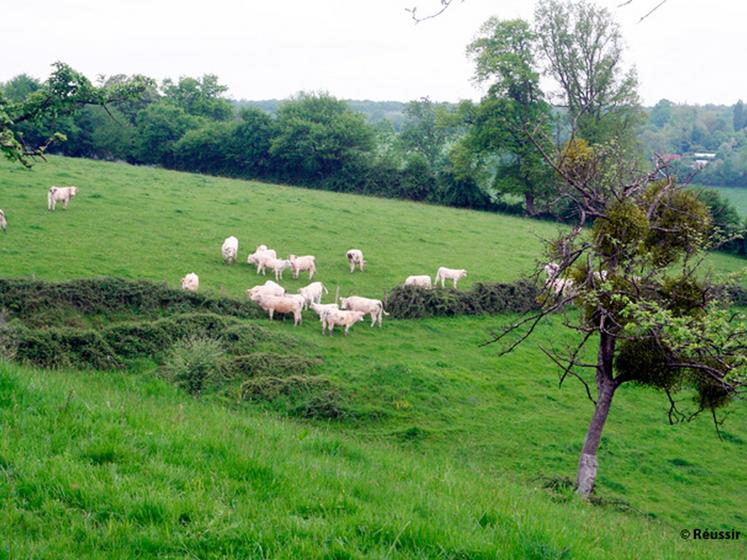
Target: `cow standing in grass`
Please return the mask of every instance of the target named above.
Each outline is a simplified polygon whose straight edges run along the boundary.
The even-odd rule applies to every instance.
[[[54,211],[56,207],[56,203],[60,201],[63,203],[63,209],[67,209],[70,201],[73,197],[77,195],[79,190],[78,187],[72,186],[63,187],[55,186],[49,187],[48,196],[48,211]]]

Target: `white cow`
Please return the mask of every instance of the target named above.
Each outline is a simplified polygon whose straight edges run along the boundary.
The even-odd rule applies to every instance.
[[[322,323],[322,333],[325,334],[327,329],[329,330],[329,334],[332,335],[335,325],[345,327],[344,333],[347,337],[349,329],[352,325],[364,319],[365,313],[361,311],[356,311],[336,310],[332,309],[323,313],[321,317]]]
[[[324,314],[334,310],[339,310],[339,306],[335,303],[325,304],[315,303],[313,302],[308,305],[319,317],[320,321],[323,321]]]
[[[431,277],[428,275],[412,275],[407,277],[404,283],[405,286],[415,286],[430,289],[432,285]]]
[[[281,296],[285,295],[285,290],[283,287],[271,280],[268,280],[262,285],[255,286],[246,290],[247,296],[254,301],[256,301],[260,295],[264,295]]]
[[[384,311],[383,301],[379,300],[366,298],[357,296],[351,296],[346,298],[340,298],[340,308],[343,310],[361,311],[365,314],[370,314],[372,321],[372,328],[377,322],[380,327],[382,326],[383,315],[390,315]]]
[[[78,187],[72,186],[63,187],[55,186],[51,186],[48,191],[48,211],[54,211],[56,207],[56,203],[59,201],[63,201],[63,208],[67,210],[70,200],[79,193]]]
[[[287,258],[291,264],[291,268],[293,273],[293,278],[297,279],[301,271],[309,271],[309,279],[311,281],[316,271],[315,256],[311,255],[303,256],[297,256],[292,254]]]
[[[199,287],[199,278],[196,273],[192,272],[184,276],[181,280],[181,285],[182,289],[188,291],[197,292]]]
[[[349,264],[351,274],[354,270],[356,265],[358,265],[361,273],[364,269],[365,262],[362,251],[358,249],[349,249],[346,254]]]
[[[289,260],[286,260],[274,258],[269,258],[265,259],[263,263],[264,267],[268,268],[274,271],[276,279],[276,281],[282,280],[283,272],[292,266]]]
[[[275,312],[284,313],[292,313],[294,317],[294,326],[299,325],[302,321],[302,303],[297,299],[291,297],[266,295],[260,295],[257,300],[258,305],[268,312],[269,319],[272,320]]]
[[[556,262],[552,262],[545,265],[544,270],[548,277],[548,278],[544,286],[549,289],[555,294],[565,296],[565,297],[573,295],[575,291],[574,283],[572,279],[562,278],[559,277],[560,266]]]
[[[439,281],[441,282],[441,287],[445,288],[445,282],[448,278],[453,281],[453,287],[457,289],[457,281],[467,276],[467,269],[452,269],[445,267],[439,267],[437,271],[433,286],[436,287]]]
[[[265,274],[266,260],[277,258],[277,254],[275,250],[269,249],[264,245],[260,245],[256,251],[248,256],[247,261],[248,264],[255,264],[257,267],[257,273]]]
[[[224,240],[221,251],[223,259],[225,264],[231,264],[235,262],[237,258],[239,245],[238,239],[234,236],[230,236]]]
[[[7,229],[7,222],[4,211],[0,208],[0,229],[2,229],[5,233]]]
[[[322,282],[314,282],[306,286],[298,289],[298,292],[305,298],[306,304],[305,308],[312,303],[321,303],[322,293],[329,293],[327,289]]]

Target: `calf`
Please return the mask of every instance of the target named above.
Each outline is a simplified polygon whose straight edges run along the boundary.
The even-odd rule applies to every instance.
[[[404,283],[405,286],[415,286],[430,289],[432,285],[431,278],[429,275],[412,275],[407,277]]]
[[[309,271],[309,281],[313,278],[314,273],[316,272],[315,257],[311,255],[303,256],[298,257],[298,256],[291,254],[288,258],[293,274],[293,278],[297,279],[301,271]]]
[[[340,298],[340,308],[343,310],[349,310],[360,311],[366,314],[370,314],[372,321],[371,327],[378,323],[380,328],[382,325],[383,315],[389,315],[383,308],[383,302],[380,300],[367,298],[356,296],[352,296],[345,298]]]
[[[358,249],[349,249],[346,254],[348,260],[351,274],[354,270],[356,265],[358,265],[361,272],[364,270],[364,265],[365,263],[362,251]]]
[[[237,257],[239,245],[238,239],[234,236],[230,236],[224,240],[221,251],[224,262],[224,264],[231,264],[235,262]]]
[[[255,264],[257,267],[257,274],[261,273],[265,275],[265,269],[266,261],[277,257],[276,251],[272,249],[268,249],[263,245],[259,245],[265,249],[258,249],[247,257],[247,264]]]
[[[464,269],[452,269],[445,267],[439,267],[433,285],[435,288],[440,280],[441,284],[441,288],[445,288],[445,280],[450,279],[453,281],[453,287],[457,288],[457,281],[467,276],[467,271]]]
[[[181,280],[181,288],[188,291],[197,292],[199,287],[199,278],[197,274],[192,272],[184,276]]]
[[[254,301],[256,301],[260,295],[266,295],[281,296],[285,295],[285,289],[281,286],[270,280],[268,280],[265,284],[252,287],[246,291],[248,297]]]
[[[321,317],[322,323],[322,333],[325,334],[327,329],[329,330],[329,334],[333,335],[334,325],[345,326],[344,333],[346,337],[351,326],[356,323],[363,320],[365,313],[361,311],[354,311],[336,310],[332,309],[323,313]]]
[[[311,303],[321,303],[322,293],[328,293],[327,289],[322,282],[314,282],[306,286],[298,289],[298,292],[305,298],[307,305]]]
[[[63,209],[67,209],[70,201],[73,197],[77,195],[79,190],[78,187],[72,186],[63,187],[51,186],[48,191],[48,211],[54,211],[56,207],[56,203],[59,201],[63,201]]]
[[[294,318],[294,326],[298,326],[302,321],[302,314],[301,316],[302,304],[296,299],[283,296],[260,295],[257,300],[258,305],[268,312],[269,319],[272,320],[275,312],[284,313],[292,313]]]
[[[264,266],[274,271],[276,279],[276,281],[282,280],[282,276],[284,271],[292,266],[289,260],[285,260],[274,258],[269,258],[264,261]]]
[[[323,321],[324,314],[329,312],[333,310],[339,310],[339,306],[335,303],[327,304],[323,304],[311,302],[309,306],[319,317],[320,321]]]

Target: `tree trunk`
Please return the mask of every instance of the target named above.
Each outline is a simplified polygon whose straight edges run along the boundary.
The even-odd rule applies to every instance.
[[[580,456],[576,480],[576,492],[585,499],[589,497],[593,489],[597,473],[597,450],[600,442],[603,429],[609,412],[616,385],[613,375],[613,361],[615,344],[616,340],[614,336],[603,332],[600,336],[600,342],[596,374],[596,378],[598,393],[596,407],[590,423]]]
[[[525,194],[525,201],[527,212],[530,216],[535,216],[536,214],[535,202],[535,198],[532,193],[527,191]]]

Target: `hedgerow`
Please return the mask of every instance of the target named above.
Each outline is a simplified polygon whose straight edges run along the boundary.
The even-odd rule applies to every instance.
[[[259,318],[263,316],[261,310],[254,304],[229,298],[215,297],[171,288],[166,285],[143,280],[129,280],[107,277],[101,277],[56,283],[30,279],[0,279],[0,309],[5,309],[10,315],[26,320],[48,316],[52,317],[61,310],[71,310],[87,315],[101,315],[125,313],[141,316],[149,316],[174,313],[204,312],[243,318]]]
[[[540,293],[536,286],[526,281],[519,281],[512,284],[490,283],[477,283],[468,291],[452,289],[428,289],[412,286],[398,286],[391,291],[385,303],[386,310],[395,318],[410,319],[440,316],[495,314],[510,312],[521,313],[538,308],[537,298]]]

